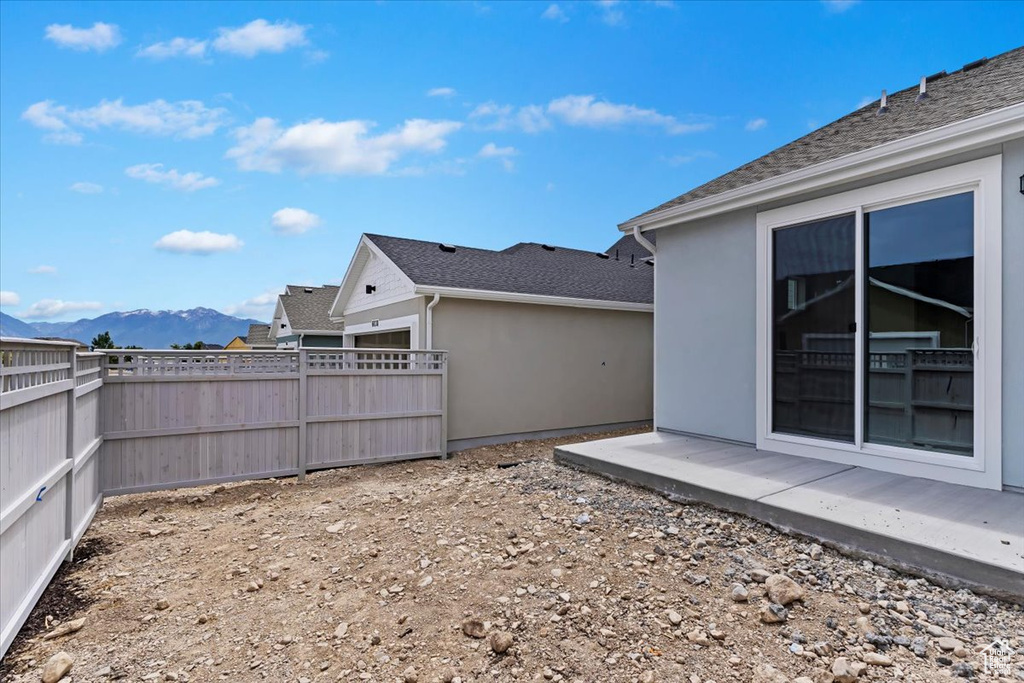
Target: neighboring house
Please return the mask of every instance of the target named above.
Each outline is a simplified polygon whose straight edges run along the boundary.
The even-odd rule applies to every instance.
[[[246,341],[246,338],[239,336],[235,336],[224,348],[227,350],[250,350],[251,348]]]
[[[537,435],[649,421],[652,413],[652,337],[653,265],[640,259],[523,242],[497,251],[368,234],[361,238],[331,310],[331,319],[345,319],[345,347],[433,349],[449,351],[449,445],[454,450],[477,444],[504,442]]]
[[[287,285],[283,294],[279,295],[273,320],[270,326],[269,337],[278,348],[319,347],[341,347],[343,340],[343,323],[339,320],[332,320],[330,314],[331,307],[339,290],[339,286],[327,285],[318,287],[295,285]]]
[[[78,344],[77,345],[76,351],[81,352],[86,352],[91,351],[91,347],[88,345],[76,339],[56,337],[35,337],[35,339],[44,341],[67,342]]]
[[[271,325],[265,324],[250,324],[248,332],[244,341],[247,347],[251,349],[272,349],[276,348],[276,343],[270,337]]]
[[[1024,47],[922,80],[919,85],[882,98],[826,126],[620,225],[642,240],[657,234],[655,365],[655,429],[753,444],[761,449],[985,488],[1024,490],[1024,234]]]

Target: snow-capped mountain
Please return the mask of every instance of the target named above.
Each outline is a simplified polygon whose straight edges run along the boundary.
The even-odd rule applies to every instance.
[[[249,325],[260,321],[233,317],[208,308],[199,307],[193,309],[173,311],[153,311],[146,309],[109,313],[92,319],[84,318],[74,322],[55,323],[51,322],[27,323],[5,314],[0,314],[0,332],[4,336],[35,337],[39,336],[60,337],[76,339],[88,344],[95,335],[109,331],[115,344],[119,346],[133,345],[148,348],[167,348],[173,343],[183,344],[198,341],[224,345],[236,336],[246,336]]]

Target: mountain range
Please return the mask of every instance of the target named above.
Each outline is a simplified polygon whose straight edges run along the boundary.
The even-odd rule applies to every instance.
[[[249,325],[261,321],[233,317],[208,308],[199,308],[175,311],[153,311],[146,309],[108,313],[92,319],[85,318],[72,322],[26,322],[0,312],[0,334],[4,336],[29,338],[40,337],[57,337],[73,339],[89,344],[94,336],[108,331],[117,346],[137,346],[145,348],[167,348],[173,343],[183,344],[198,341],[225,345],[236,336],[246,336]]]

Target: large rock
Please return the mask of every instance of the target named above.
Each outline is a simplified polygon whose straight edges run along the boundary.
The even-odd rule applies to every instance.
[[[833,661],[831,668],[831,672],[834,678],[835,683],[855,683],[866,666],[861,662],[852,662],[844,657],[840,657]]]
[[[765,584],[768,596],[772,602],[783,605],[787,605],[803,598],[804,592],[802,588],[791,578],[782,574],[772,574],[765,580]]]
[[[484,623],[479,620],[470,618],[463,621],[461,627],[464,634],[469,637],[479,639],[485,638],[486,630]]]
[[[785,622],[788,618],[788,610],[780,604],[772,603],[763,607],[759,612],[761,621],[767,624],[771,624]]]
[[[500,655],[505,654],[512,645],[514,641],[512,634],[504,631],[496,631],[490,635],[490,644],[491,648],[495,653]]]
[[[41,678],[43,683],[56,683],[62,679],[72,668],[74,660],[67,652],[61,651],[52,656],[47,662],[44,667]]]

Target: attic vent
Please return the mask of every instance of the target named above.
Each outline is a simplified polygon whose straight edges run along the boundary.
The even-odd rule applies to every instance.
[[[962,69],[965,72],[969,71],[984,65],[990,60],[986,57],[964,65]]]
[[[556,250],[555,247],[545,244],[541,244],[542,248],[547,251],[551,251],[552,252]]]
[[[457,248],[453,245],[441,243],[437,246],[440,250],[446,253],[455,253]]]
[[[880,106],[877,112],[877,115],[881,115],[888,112],[887,99],[887,92],[883,89],[881,93]]]
[[[919,93],[916,99],[916,102],[921,102],[929,97],[926,86],[927,84],[927,77],[922,77],[920,82]]]
[[[313,292],[313,288],[309,287],[305,287],[304,290],[305,293],[311,293]]]
[[[608,254],[600,252],[596,253],[596,256],[602,259],[609,259],[610,257]]]
[[[944,77],[948,75],[944,69],[943,71],[938,72],[927,77],[926,77],[925,81],[929,83]]]

